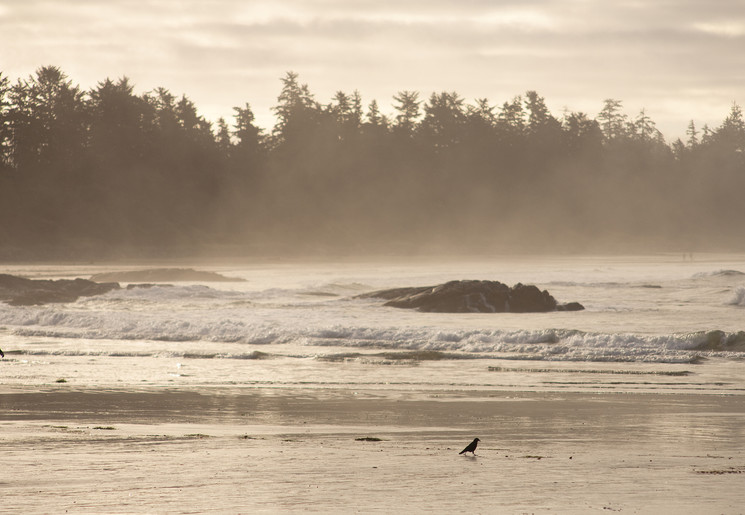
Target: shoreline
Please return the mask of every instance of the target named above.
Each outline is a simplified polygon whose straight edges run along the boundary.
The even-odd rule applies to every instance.
[[[380,420],[395,419],[397,425],[407,426],[408,420],[395,414],[404,412],[438,426],[449,420],[457,419],[459,425],[470,425],[484,417],[509,416],[529,416],[537,410],[544,416],[573,409],[576,414],[612,406],[616,415],[631,414],[639,416],[663,413],[703,413],[707,411],[745,414],[745,391],[741,393],[607,390],[598,391],[494,389],[402,389],[390,388],[287,386],[242,387],[220,386],[190,386],[92,387],[68,386],[0,387],[0,421],[43,420],[88,420],[104,417],[131,423],[163,423],[175,418],[182,423],[226,423],[243,422],[246,413],[258,414],[260,423],[280,414],[291,424],[308,417],[332,417],[335,423],[344,424],[359,412],[376,413]]]

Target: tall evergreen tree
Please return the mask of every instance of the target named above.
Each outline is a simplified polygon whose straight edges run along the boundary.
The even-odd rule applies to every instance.
[[[420,125],[420,129],[424,137],[430,145],[439,150],[457,145],[463,141],[465,125],[467,119],[463,99],[456,92],[443,92],[439,94],[433,92],[424,107],[424,117]]]
[[[253,163],[262,152],[263,140],[263,130],[255,124],[255,116],[250,106],[247,102],[243,107],[233,107],[235,117],[234,134],[237,142],[235,146],[242,159]]]
[[[606,99],[603,104],[603,108],[599,114],[598,119],[606,141],[611,141],[625,135],[624,127],[626,122],[626,117],[621,111],[622,105],[622,101],[614,99]]]
[[[9,77],[4,76],[0,71],[0,173],[5,169],[10,167],[12,158],[12,131],[10,115],[11,109],[11,102],[9,98],[9,94],[11,89]]]
[[[522,96],[516,96],[509,102],[504,102],[498,117],[498,126],[501,132],[513,137],[518,137],[523,135],[525,130],[525,113],[523,107]]]
[[[145,139],[143,121],[146,117],[146,103],[134,94],[134,87],[126,76],[115,82],[108,78],[98,84],[89,94],[89,103],[91,116],[90,137],[91,154],[103,166],[126,166],[139,160],[146,154],[149,144]]]
[[[733,103],[730,112],[722,124],[714,133],[714,139],[719,144],[741,152],[745,152],[745,122],[741,108],[737,103]]]
[[[10,89],[10,101],[14,108],[10,117],[10,123],[13,140],[11,159],[15,166],[28,168],[58,166],[74,162],[73,156],[79,158],[86,143],[86,112],[82,92],[58,67],[46,66],[38,69],[35,74],[24,81],[20,81]]]
[[[687,144],[688,148],[692,149],[698,146],[699,143],[698,134],[695,123],[692,119],[687,127],[686,134],[688,137]]]
[[[298,79],[298,74],[294,72],[288,72],[281,80],[283,89],[278,97],[278,103],[273,109],[277,120],[273,130],[273,135],[280,143],[291,139],[296,136],[301,137],[303,133],[311,131],[318,120],[319,107],[309,89],[307,84],[299,84]]]
[[[215,137],[218,148],[224,157],[230,157],[233,145],[229,127],[224,117],[218,118]]]
[[[404,90],[393,96],[395,103],[394,108],[397,112],[394,129],[406,136],[413,135],[416,125],[417,120],[420,115],[420,106],[419,93],[415,91]]]
[[[639,113],[635,120],[629,123],[629,132],[634,138],[643,143],[654,142],[660,142],[664,139],[661,133],[657,128],[654,122],[646,113],[645,109],[642,109]]]

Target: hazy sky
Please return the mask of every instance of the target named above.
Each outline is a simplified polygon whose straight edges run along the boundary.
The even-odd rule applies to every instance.
[[[288,71],[297,71],[319,101],[326,104],[337,90],[361,92],[365,106],[375,98],[384,112],[391,112],[392,96],[401,89],[418,90],[425,99],[434,91],[455,90],[469,101],[486,96],[496,106],[532,88],[544,96],[554,115],[560,116],[565,108],[596,115],[607,97],[623,100],[625,112],[634,117],[643,107],[668,138],[682,136],[689,120],[717,125],[726,117],[733,101],[745,104],[745,0],[157,0],[0,0],[0,72],[14,81],[49,63],[60,67],[86,90],[107,77],[129,76],[139,93],[161,86],[191,98],[206,118],[232,117],[232,107],[250,102],[260,126],[270,128],[274,120],[270,110],[280,90],[280,78]]]

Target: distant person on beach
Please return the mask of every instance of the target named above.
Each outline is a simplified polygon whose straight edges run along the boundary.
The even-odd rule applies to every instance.
[[[463,454],[469,452],[471,452],[475,457],[475,451],[480,440],[479,438],[476,438],[458,454]]]
[[[4,358],[4,352],[3,354],[2,349],[0,349],[0,358]]]

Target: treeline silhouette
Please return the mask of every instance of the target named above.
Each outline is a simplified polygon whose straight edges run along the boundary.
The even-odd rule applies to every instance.
[[[14,83],[0,73],[0,259],[195,255],[201,252],[263,255],[315,253],[371,254],[447,252],[453,253],[675,250],[742,250],[744,245],[745,121],[737,103],[719,127],[698,129],[692,120],[685,140],[668,144],[645,111],[628,118],[620,101],[608,98],[595,119],[582,112],[550,113],[543,98],[531,90],[496,107],[484,98],[469,104],[455,92],[432,93],[427,99],[414,91],[401,91],[393,97],[392,115],[383,114],[375,100],[364,106],[360,93],[337,92],[330,103],[321,105],[295,72],[284,75],[275,109],[276,125],[268,132],[257,126],[249,104],[234,108],[233,121],[218,120],[214,125],[203,118],[192,101],[160,88],[138,95],[127,78],[105,80],[89,91],[80,90],[58,67],[47,66]]]

